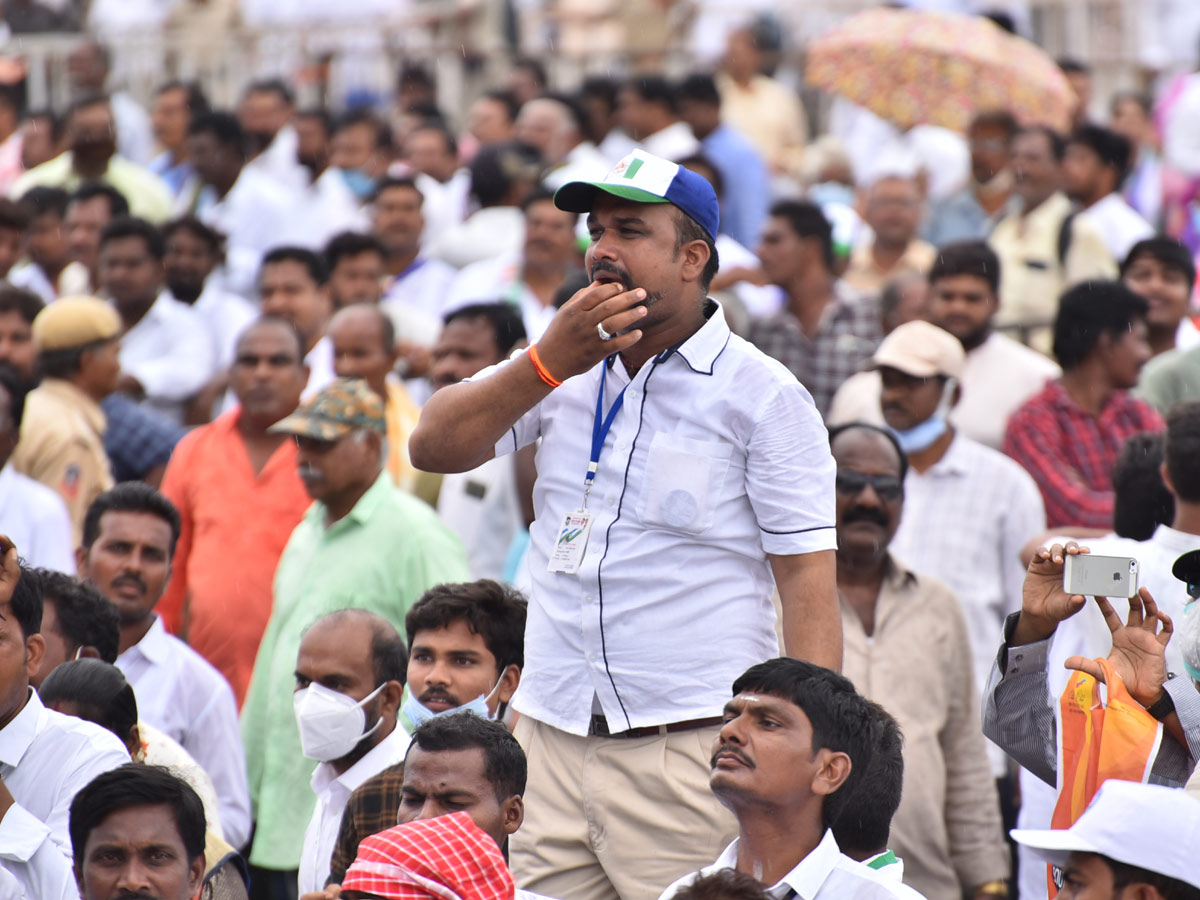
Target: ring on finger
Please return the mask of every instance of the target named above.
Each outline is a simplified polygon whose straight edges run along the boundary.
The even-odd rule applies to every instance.
[[[615,336],[605,329],[602,323],[597,323],[596,328],[598,335],[602,341],[609,341]]]

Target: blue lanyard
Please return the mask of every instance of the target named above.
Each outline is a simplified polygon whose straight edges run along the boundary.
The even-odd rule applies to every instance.
[[[607,415],[603,413],[604,388],[607,372],[603,363],[600,368],[600,381],[594,418],[591,454],[587,472],[585,476],[585,489],[583,505],[586,510],[589,493],[598,469],[598,464],[604,443],[616,417],[622,406],[624,394],[629,385],[625,385],[615,399]]]

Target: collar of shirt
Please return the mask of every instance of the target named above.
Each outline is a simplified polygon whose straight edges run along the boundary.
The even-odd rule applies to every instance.
[[[798,318],[786,306],[778,315],[777,322],[807,340],[816,340],[838,320],[853,315],[852,305],[862,296],[842,280],[834,280],[829,300],[823,309],[815,333],[810,337],[805,334]]]
[[[951,477],[969,474],[970,468],[965,457],[966,444],[967,438],[956,432],[944,455],[923,473],[919,473],[914,468],[909,470],[916,478],[937,477]]]
[[[402,761],[412,739],[397,720],[391,733],[383,739],[341,775],[337,775],[331,763],[323,762],[316,767],[311,778],[312,791],[319,797],[326,793],[331,793],[336,784],[346,798],[365,782],[389,766]]]
[[[69,405],[79,411],[97,435],[103,435],[107,426],[107,419],[101,407],[91,398],[72,383],[62,379],[46,378],[38,388],[58,401]]]
[[[390,491],[394,490],[390,477],[386,470],[382,470],[374,483],[367,490],[347,515],[326,527],[325,522],[327,511],[326,505],[319,501],[313,503],[306,513],[304,518],[320,533],[332,535],[344,529],[364,524],[371,519],[374,513]]]
[[[149,630],[138,643],[124,652],[129,653],[136,651],[153,665],[160,665],[168,660],[172,654],[173,649],[161,618],[155,615],[155,619]]]
[[[825,882],[836,866],[841,855],[832,831],[827,829],[818,845],[776,884],[766,889],[768,893],[778,898],[786,896],[789,889],[799,897],[811,900],[817,896]],[[715,863],[703,870],[706,875],[724,869],[736,869],[740,837],[727,847]]]
[[[1018,218],[1019,228],[1024,234],[1036,229],[1049,228],[1051,223],[1057,228],[1060,221],[1071,212],[1072,204],[1063,192],[1057,192],[1032,210],[1019,213]]]
[[[1121,390],[1114,390],[1097,416],[1082,408],[1068,392],[1060,379],[1054,379],[1047,382],[1046,389],[1051,405],[1061,411],[1073,415],[1087,418],[1099,422],[1132,405],[1134,401],[1127,391]]]
[[[44,707],[37,693],[30,686],[26,704],[21,710],[0,732],[0,763],[16,768],[37,735],[40,721]]]
[[[710,305],[706,309],[707,320],[698,331],[675,348],[673,352],[679,355],[694,373],[712,376],[715,362],[730,341],[731,331],[716,301],[709,301]]]

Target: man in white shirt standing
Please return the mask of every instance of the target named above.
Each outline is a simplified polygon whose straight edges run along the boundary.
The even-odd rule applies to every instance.
[[[244,92],[237,111],[238,120],[247,137],[250,154],[247,168],[272,180],[283,190],[301,190],[309,179],[298,156],[299,136],[291,122],[294,110],[294,97],[290,88],[280,79],[264,79],[250,84]]]
[[[166,587],[180,526],[177,510],[167,499],[143,482],[125,482],[99,496],[92,504],[84,521],[82,545],[77,552],[80,574],[117,607],[121,629],[120,653],[116,663],[134,688],[141,718],[179,742],[210,776],[217,793],[224,837],[232,846],[242,847],[250,837],[251,823],[246,769],[232,688],[218,672],[184,642],[167,633],[161,619],[152,612]]]
[[[129,762],[128,752],[116,737],[98,725],[45,709],[28,680],[39,668],[45,645],[40,633],[42,613],[41,588],[35,573],[18,565],[18,548],[6,537],[0,539],[0,551],[3,555],[0,580],[0,720],[0,869],[13,875],[25,893],[14,896],[40,900],[77,900],[79,895],[72,869],[72,852],[68,829],[69,806],[75,794],[99,774]]]
[[[701,145],[688,125],[679,118],[677,91],[667,80],[660,76],[640,76],[632,79],[623,86],[618,95],[618,116],[624,130],[648,153],[673,161],[678,161],[695,155],[701,151]]]
[[[1132,147],[1127,137],[1099,125],[1083,124],[1068,138],[1062,169],[1064,190],[1070,198],[1083,206],[1083,215],[1097,229],[1113,259],[1121,263],[1135,243],[1155,235],[1154,228],[1130,206],[1120,192],[1129,170],[1132,154]]]
[[[858,796],[859,783],[878,750],[880,723],[867,700],[858,694],[848,680],[833,671],[800,660],[780,658],[753,666],[733,683],[733,698],[724,705],[721,728],[711,748],[711,791],[737,816],[739,833],[713,863],[672,883],[659,900],[669,900],[698,878],[727,868],[746,873],[763,882],[772,897],[801,897],[809,900],[880,900],[920,897],[914,890],[841,853],[832,829],[840,816],[863,797]]]
[[[214,376],[217,368],[215,346],[206,324],[194,310],[163,292],[163,259],[165,251],[160,231],[143,220],[126,218],[109,223],[100,237],[100,278],[102,291],[109,297],[121,317],[124,330],[120,353],[122,373],[118,389],[142,401],[144,405],[177,424],[182,422],[185,404]]]
[[[353,791],[380,771],[404,760],[410,737],[396,722],[406,679],[407,653],[404,641],[387,619],[365,610],[348,608],[325,616],[311,626],[300,643],[296,668],[295,712],[304,756],[320,761],[310,780],[317,801],[305,833],[299,872],[299,894],[322,891],[329,873],[331,859],[345,807]]]
[[[70,573],[74,571],[71,522],[65,503],[55,491],[19,472],[8,462],[19,438],[27,390],[20,373],[7,363],[0,363],[0,533],[6,534],[21,547],[22,556],[30,566]]]
[[[841,634],[834,573],[833,462],[812,398],[786,370],[730,331],[721,308],[706,295],[716,268],[717,198],[710,184],[695,173],[639,150],[622,159],[602,182],[566,184],[555,196],[558,207],[589,214],[588,266],[594,282],[567,301],[531,350],[431,397],[409,444],[414,465],[426,471],[462,472],[541,439],[529,562],[532,583],[523,678],[513,705],[522,715],[515,732],[531,754],[530,817],[511,854],[521,887],[556,896],[653,900],[656,890],[714,855],[734,824],[708,791],[706,746],[716,735],[725,682],[778,650],[769,600],[773,580],[781,595],[787,652],[839,666]],[[717,642],[720,654],[696,654],[695,648]]]
[[[328,285],[328,268],[323,257],[308,249],[294,246],[281,246],[273,249],[264,257],[258,281],[261,314],[268,316],[277,316],[291,323],[300,332],[305,344],[305,364],[309,370],[309,377],[302,399],[311,398],[334,380],[334,347],[326,331],[333,310]]]

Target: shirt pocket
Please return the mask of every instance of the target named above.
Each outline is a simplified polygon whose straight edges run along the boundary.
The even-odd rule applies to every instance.
[[[732,453],[732,445],[718,441],[703,441],[660,432],[654,436],[649,449],[645,480],[638,515],[644,523],[690,534],[700,534],[712,526]]]

